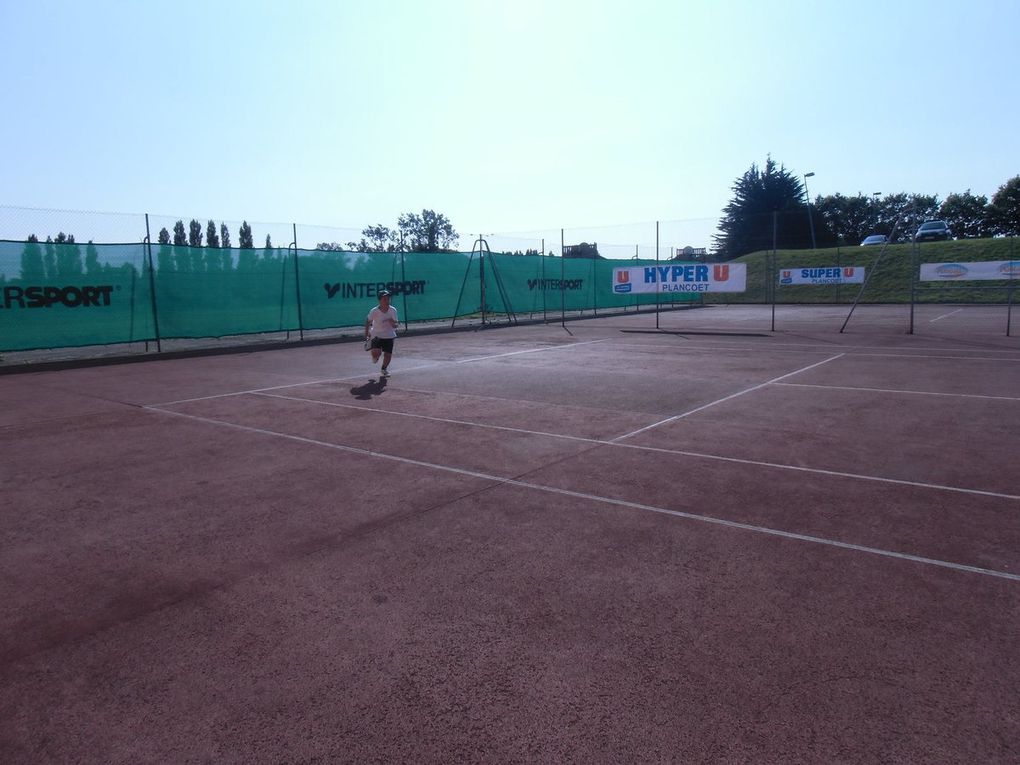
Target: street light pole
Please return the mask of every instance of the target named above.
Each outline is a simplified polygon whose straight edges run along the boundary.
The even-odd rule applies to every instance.
[[[812,249],[817,249],[815,231],[813,221],[810,196],[808,190],[807,178],[815,176],[815,172],[808,172],[804,177],[805,194],[807,198],[807,202],[812,244]]]

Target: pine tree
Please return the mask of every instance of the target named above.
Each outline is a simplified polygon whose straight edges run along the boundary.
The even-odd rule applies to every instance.
[[[245,220],[240,227],[239,238],[239,247],[242,249],[252,249],[254,248],[252,231],[250,225]]]

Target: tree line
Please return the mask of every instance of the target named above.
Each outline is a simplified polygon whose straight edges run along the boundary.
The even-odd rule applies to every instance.
[[[430,209],[423,209],[420,215],[412,212],[398,216],[396,227],[391,228],[383,224],[369,225],[363,229],[361,241],[350,241],[343,244],[335,242],[318,242],[316,249],[330,251],[375,252],[448,252],[460,239],[449,218]]]
[[[717,259],[727,260],[759,250],[833,247],[839,245],[857,245],[869,234],[884,234],[893,242],[910,242],[918,226],[929,219],[945,220],[956,238],[971,238],[1020,235],[1020,175],[1002,185],[991,199],[970,192],[952,193],[943,201],[935,195],[899,193],[846,196],[838,193],[826,196],[818,195],[810,204],[804,182],[769,156],[763,168],[753,164],[733,185],[734,196],[723,211],[715,241]]]

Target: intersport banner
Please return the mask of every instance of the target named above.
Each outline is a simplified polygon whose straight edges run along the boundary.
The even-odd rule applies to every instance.
[[[743,292],[746,288],[746,264],[740,263],[720,264],[693,264],[615,268],[613,272],[613,290],[614,294],[721,292]]]
[[[865,267],[845,266],[843,267],[813,267],[780,269],[779,274],[779,281],[781,285],[823,285],[846,284],[859,284],[864,282]]]
[[[920,265],[920,281],[955,281],[1020,279],[1020,261],[988,261],[957,263],[925,263]]]

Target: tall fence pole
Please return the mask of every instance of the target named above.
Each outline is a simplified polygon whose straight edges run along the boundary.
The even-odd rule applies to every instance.
[[[911,262],[910,289],[910,309],[908,334],[914,334],[914,322],[917,278],[918,272],[918,244],[916,240],[912,243]]]
[[[483,328],[486,322],[486,299],[485,276],[485,268],[484,253],[482,248],[483,238],[481,232],[476,243],[478,247],[480,270],[480,291],[481,313],[481,321]]]
[[[889,243],[893,240],[902,217],[902,213],[900,213],[895,220],[887,242],[883,244],[880,252],[873,264],[867,271],[864,279],[855,297],[848,314],[840,330],[840,334],[844,332],[868,284],[873,276],[877,271],[880,264],[884,256]]]
[[[303,318],[300,287],[300,279],[298,261],[298,251],[296,231],[296,223],[293,223],[293,240],[292,244],[294,249],[294,262],[295,290],[297,306],[299,329],[299,339],[303,341]]]
[[[778,287],[776,283],[776,268],[777,234],[778,229],[777,218],[777,211],[773,210],[773,235],[771,259],[769,270],[765,275],[767,289],[771,294],[771,331],[775,333],[776,298]]]
[[[402,305],[405,318],[404,319],[405,328],[408,326],[409,318],[407,308],[407,297],[405,264],[403,251],[401,249],[400,254],[401,284]]]
[[[565,236],[564,229],[561,228],[561,251],[560,255],[561,261],[561,273],[560,286],[561,302],[561,326],[565,328],[565,292],[563,288],[563,282],[565,278],[564,252]]]
[[[661,284],[657,280],[656,295],[656,329],[660,329],[660,313],[661,291]],[[659,257],[660,235],[660,228],[659,221],[656,221],[655,236],[655,254],[656,266],[658,269]]]
[[[1015,285],[1014,269],[1010,268],[1010,282],[1007,299],[1007,313],[1006,336],[1009,337],[1011,328],[1011,311],[1013,300]],[[1015,260],[1014,249],[1015,237],[1010,237],[1010,262],[1014,264]]]
[[[542,288],[541,292],[542,296],[543,312],[543,322],[547,322],[546,294],[547,292],[545,267],[546,263],[545,242],[545,238],[542,239],[541,260],[541,280]]]
[[[149,269],[150,300],[154,324],[154,330],[157,347],[157,352],[161,352],[161,342],[159,328],[157,304],[153,263],[152,259],[149,214],[145,213],[146,227],[146,245]],[[132,306],[132,315],[134,310]]]

